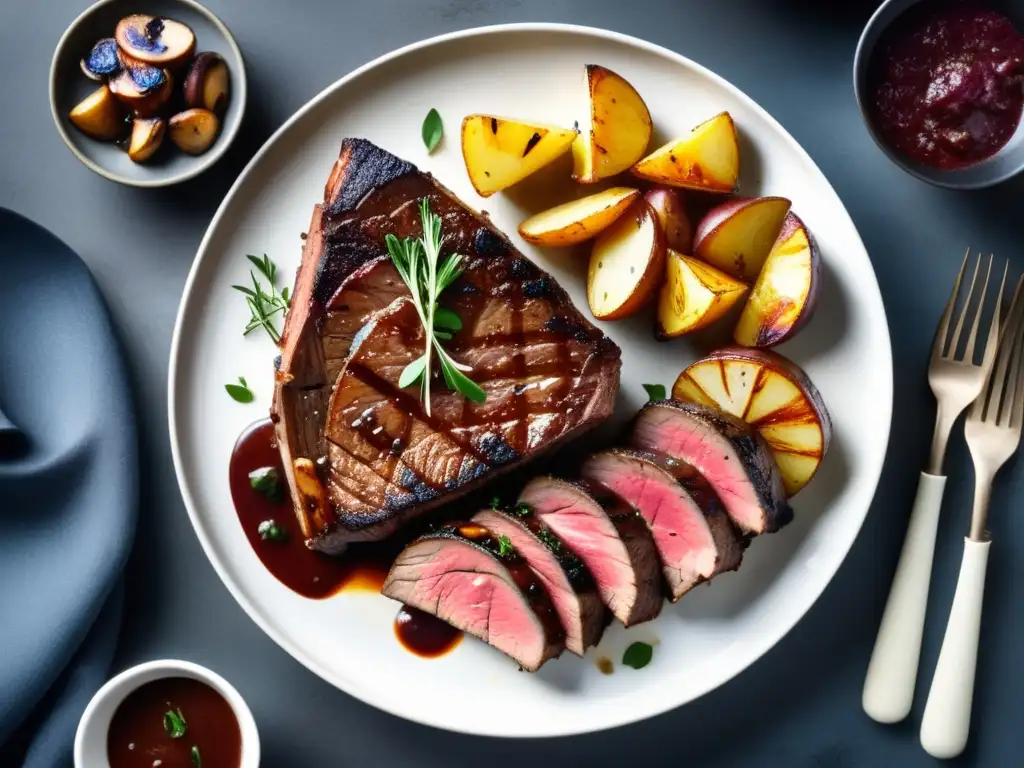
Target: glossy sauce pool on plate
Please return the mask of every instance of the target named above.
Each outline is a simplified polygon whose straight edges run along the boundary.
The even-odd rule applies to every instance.
[[[996,154],[1014,135],[1024,109],[1024,39],[1003,14],[966,4],[920,2],[897,19],[876,46],[869,68],[868,83],[873,121],[886,143],[910,159],[924,165],[946,170],[971,166]]]
[[[199,765],[209,768],[239,768],[241,759],[241,731],[235,714],[223,696],[207,684],[191,678],[171,677],[145,683],[126,697],[117,708],[111,722],[107,738],[107,754],[110,768],[194,768]],[[169,711],[180,714],[185,726],[178,737],[172,737],[165,725],[165,714]]]

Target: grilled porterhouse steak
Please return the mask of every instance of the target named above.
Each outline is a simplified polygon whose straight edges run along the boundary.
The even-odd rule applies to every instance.
[[[315,207],[282,340],[272,415],[298,521],[310,547],[336,553],[350,542],[384,539],[405,521],[589,429],[611,414],[619,383],[620,350],[580,314],[558,283],[516,250],[486,218],[468,208],[428,175],[366,140],[346,138],[327,185],[324,203]],[[464,328],[446,346],[455,360],[471,367],[470,377],[487,391],[486,402],[475,405],[438,382],[432,387],[431,416],[427,416],[415,388],[403,393],[397,386],[403,344],[423,346],[416,315],[401,299],[409,294],[385,254],[384,235],[419,236],[418,200],[425,197],[443,222],[444,251],[464,254],[465,272],[442,296],[442,303],[460,315]],[[380,355],[392,355],[391,367]]]

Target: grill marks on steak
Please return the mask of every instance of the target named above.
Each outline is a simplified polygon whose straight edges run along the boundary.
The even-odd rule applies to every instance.
[[[604,628],[604,610],[593,579],[586,567],[538,518],[529,507],[519,505],[513,511],[488,509],[480,511],[473,517],[473,521],[491,530],[494,534],[507,536],[511,543],[535,573],[550,597],[566,635],[566,648],[572,653],[582,656],[587,648],[598,644]]]
[[[325,203],[315,208],[285,330],[272,414],[277,421],[277,438],[300,524],[310,546],[328,552],[338,552],[350,541],[383,539],[406,519],[472,487],[478,481],[530,458],[606,418],[613,410],[620,364],[618,348],[583,317],[552,278],[519,254],[486,218],[468,209],[433,179],[366,141],[346,140],[325,192]],[[409,294],[386,254],[385,234],[401,237],[420,235],[419,200],[425,196],[442,220],[446,252],[463,253],[464,274],[442,294],[442,303],[460,316],[464,327],[446,347],[453,358],[473,369],[468,375],[488,392],[486,403],[472,404],[438,380],[432,385],[431,417],[426,417],[415,395],[398,391],[397,380],[403,366],[423,352],[423,338],[416,314],[395,301]],[[296,485],[292,462],[301,457],[317,463],[332,507],[316,514],[305,506]]]
[[[582,465],[581,474],[588,482],[607,489],[639,512],[649,528],[660,557],[670,600],[674,603],[695,586],[721,572],[738,568],[745,547],[716,495],[705,480],[690,466],[662,456],[626,449],[614,449],[593,455]]]
[[[534,512],[587,567],[596,582],[602,600],[616,618],[628,626],[655,618],[661,611],[662,604],[659,559],[647,526],[635,511],[599,488],[549,477],[532,480],[523,491],[520,501],[529,505]]]
[[[547,660],[559,656],[564,647],[564,632],[548,594],[536,575],[516,551],[502,553],[496,534],[477,523],[462,523],[445,526],[420,538],[404,549],[392,567],[382,589],[384,595],[429,613],[486,642],[514,659],[524,670],[535,671]]]
[[[791,521],[793,512],[786,499],[780,472],[767,445],[754,429],[741,420],[705,406],[672,400],[647,404],[637,417],[631,437],[632,445],[643,450],[653,451],[692,465],[706,478],[721,500],[731,518],[743,532],[755,535],[776,530]]]

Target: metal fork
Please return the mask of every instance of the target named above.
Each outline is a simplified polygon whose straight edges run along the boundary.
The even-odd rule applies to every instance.
[[[1000,332],[1000,313],[1006,277],[1005,267],[980,365],[974,363],[975,349],[993,263],[990,256],[963,354],[958,357],[958,347],[969,311],[982,260],[980,253],[976,262],[967,295],[951,336],[949,330],[970,255],[968,249],[938,327],[929,364],[928,379],[938,405],[934,432],[927,471],[921,473],[906,535],[869,664],[862,695],[862,706],[869,716],[879,722],[894,723],[904,719],[911,710],[917,673],[938,520],[946,478],[942,473],[943,461],[951,429],[958,416],[981,392],[995,358]]]
[[[987,526],[987,514],[992,485],[996,473],[1019,447],[1024,417],[1024,377],[1021,372],[1024,349],[1024,301],[1020,298],[1024,276],[1018,282],[1001,343],[994,372],[968,413],[964,430],[975,468],[975,489],[970,532],[967,537],[954,600],[924,713],[920,735],[922,745],[932,756],[951,759],[962,752],[968,740],[985,579],[990,542]]]

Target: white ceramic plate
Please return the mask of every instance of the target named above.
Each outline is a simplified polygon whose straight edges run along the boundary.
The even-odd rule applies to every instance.
[[[259,626],[294,657],[332,684],[376,707],[422,723],[462,732],[506,736],[554,736],[602,729],[646,718],[697,698],[742,671],[781,639],[821,594],[851,547],[872,501],[887,444],[892,400],[891,352],[885,316],[873,270],[854,226],[833,189],[803,150],[770,116],[726,81],[671,51],[611,32],[557,25],[518,25],[465,31],[410,46],[370,63],[334,84],[307,104],[274,135],[235,183],[207,231],[185,288],[172,346],[169,394],[170,433],[181,492],[202,545],[227,587]],[[614,624],[584,660],[566,654],[533,675],[519,672],[515,664],[472,638],[441,659],[426,661],[404,651],[391,634],[396,604],[377,594],[344,593],[326,601],[305,600],[278,583],[253,554],[233,513],[227,478],[228,459],[237,434],[270,406],[274,349],[266,337],[240,337],[249,313],[229,285],[246,280],[246,253],[269,253],[290,276],[299,262],[301,240],[344,136],[364,136],[433,173],[471,206],[485,209],[518,246],[558,278],[580,308],[587,312],[581,260],[527,246],[514,235],[520,219],[551,202],[549,195],[520,190],[483,200],[470,188],[457,141],[462,116],[479,111],[571,125],[582,107],[582,70],[585,63],[599,63],[625,76],[648,101],[659,140],[684,131],[719,111],[730,110],[741,132],[743,193],[785,195],[818,237],[825,262],[824,295],[812,324],[782,350],[805,367],[829,404],[836,425],[833,447],[814,482],[796,499],[796,521],[782,532],[753,542],[740,572],[724,575],[664,611],[659,620],[628,630]],[[617,416],[625,420],[646,400],[642,382],[670,383],[695,354],[686,341],[655,343],[648,315],[601,326],[623,349],[623,374]],[[428,157],[419,136],[422,118],[432,106],[442,114],[448,135],[435,155]],[[653,663],[638,672],[617,663],[633,639],[657,643]],[[244,374],[258,397],[255,406],[229,400],[222,385]],[[615,674],[603,675],[594,663],[602,655],[616,661]]]

